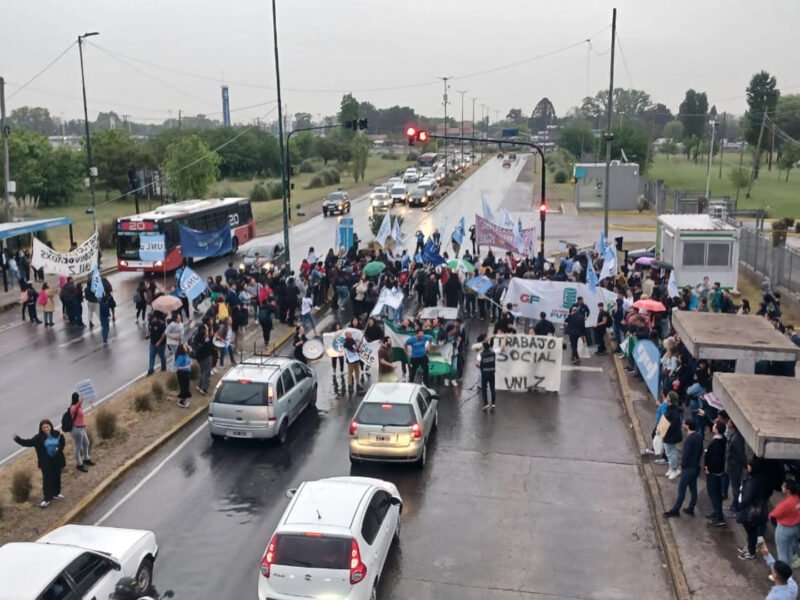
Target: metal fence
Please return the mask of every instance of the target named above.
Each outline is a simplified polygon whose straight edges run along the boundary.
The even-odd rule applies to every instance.
[[[744,227],[740,227],[740,262],[744,263],[753,270],[770,280],[773,286],[780,286],[792,292],[800,292],[800,253],[792,248],[782,245],[774,248],[772,239],[763,235],[759,231]]]

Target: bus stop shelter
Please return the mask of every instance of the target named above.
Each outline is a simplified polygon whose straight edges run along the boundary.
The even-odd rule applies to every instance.
[[[5,260],[5,249],[8,245],[8,240],[24,235],[33,234],[46,230],[58,227],[68,226],[70,234],[70,241],[73,241],[72,221],[71,217],[57,217],[59,218],[40,219],[21,221],[13,221],[4,223],[0,223],[0,253],[3,257],[3,282],[4,290],[8,291],[9,283],[7,277],[7,266]]]
[[[741,315],[721,313],[703,313],[687,311],[677,311],[672,313],[672,324],[691,355],[698,359],[717,360],[736,360],[736,373],[754,374],[756,361],[771,361],[794,362],[800,357],[800,347],[796,346],[763,318],[753,315]]]
[[[797,379],[788,377],[734,373],[715,373],[713,381],[714,394],[731,417],[746,442],[757,456],[769,459],[794,460],[800,459],[800,383]]]

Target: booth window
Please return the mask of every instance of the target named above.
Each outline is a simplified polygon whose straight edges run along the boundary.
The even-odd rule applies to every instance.
[[[707,266],[717,266],[726,267],[730,266],[730,253],[731,245],[728,243],[708,243],[708,251]]]
[[[705,248],[706,244],[703,242],[684,242],[683,247],[683,266],[705,266]]]

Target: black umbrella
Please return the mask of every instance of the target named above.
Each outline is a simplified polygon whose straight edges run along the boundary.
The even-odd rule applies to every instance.
[[[669,263],[663,261],[657,260],[653,260],[650,264],[650,268],[653,268],[667,270],[673,270],[674,267]]]

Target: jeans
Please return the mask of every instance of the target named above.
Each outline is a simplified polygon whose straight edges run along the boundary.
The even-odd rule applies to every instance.
[[[677,470],[678,464],[678,455],[677,444],[667,443],[663,443],[664,449],[666,454],[670,470]]]
[[[465,310],[466,316],[470,317],[476,314],[476,303],[477,297],[473,294],[467,294],[465,300]]]
[[[230,344],[225,347],[220,349],[219,358],[219,366],[224,366],[224,359],[226,352],[230,358],[230,362],[234,365],[236,364],[234,350]]]
[[[102,339],[105,344],[108,340],[110,328],[110,324],[108,318],[103,318],[101,315],[100,319]]]
[[[791,565],[794,552],[794,548],[798,540],[798,535],[800,535],[800,525],[790,526],[785,526],[778,524],[775,533],[775,538],[777,549],[778,559],[790,565]]]
[[[712,516],[715,521],[724,521],[724,516],[722,502],[722,486],[723,474],[706,474],[706,480],[707,492],[713,508]]]
[[[697,480],[699,473],[699,468],[691,468],[683,469],[680,477],[678,489],[678,496],[671,512],[678,512],[681,508],[684,502],[687,488],[689,489],[690,495],[690,501],[687,510],[693,511],[697,502]]]
[[[166,350],[166,345],[164,344],[157,346],[151,343],[149,346],[149,353],[148,374],[152,374],[154,371],[155,359],[157,355],[160,359],[161,371],[167,371]]]
[[[426,356],[410,359],[410,365],[409,382],[415,382],[417,370],[421,368],[422,370],[423,381],[426,386],[429,386],[428,363],[428,357]]]
[[[621,324],[613,323],[613,333],[615,341],[617,346],[617,350],[619,350],[622,343],[622,335]]]
[[[705,393],[705,389],[698,383],[694,383],[687,388],[686,393],[687,397],[699,397]]]
[[[166,347],[169,354],[172,358],[170,369],[169,368],[170,372],[176,372],[175,359],[175,352],[177,348],[177,344],[171,344],[167,343]]]
[[[742,475],[742,469],[740,468],[728,469],[728,474],[730,482],[732,502],[731,503],[731,510],[737,511],[739,507],[739,496],[741,487]]]
[[[44,313],[43,311],[44,320],[45,324],[49,325],[53,325],[53,311],[45,311]]]
[[[493,373],[481,373],[481,390],[484,406],[495,405],[496,401],[495,378],[495,374]],[[491,402],[489,402],[489,396],[488,398],[487,388],[489,388],[491,392]]]
[[[339,309],[342,310],[346,307],[349,301],[350,295],[350,288],[347,286],[336,286],[336,290],[338,306]]]
[[[74,426],[70,436],[72,437],[76,466],[82,466],[85,460],[90,460],[89,452],[90,442],[85,427]]]
[[[303,314],[301,319],[301,323],[306,330],[308,329],[307,325],[309,325],[312,330],[316,332],[316,322],[314,316],[310,313]]]
[[[198,386],[202,390],[207,393],[208,390],[211,372],[213,365],[213,355],[209,355],[199,360],[200,373]]]

